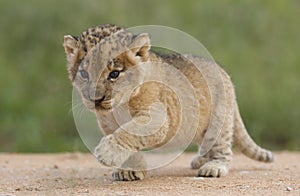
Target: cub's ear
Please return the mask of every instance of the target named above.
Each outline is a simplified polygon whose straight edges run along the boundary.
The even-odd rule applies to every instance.
[[[65,51],[68,63],[68,66],[74,66],[75,62],[76,63],[78,56],[78,51],[79,51],[76,45],[77,41],[77,38],[73,36],[69,35],[65,35],[63,44]]]
[[[138,63],[135,61],[140,61],[144,62],[148,60],[150,47],[151,48],[149,35],[146,33],[142,33],[133,38],[133,39],[130,45],[129,46],[129,50],[127,54],[132,58],[131,60],[136,63]]]

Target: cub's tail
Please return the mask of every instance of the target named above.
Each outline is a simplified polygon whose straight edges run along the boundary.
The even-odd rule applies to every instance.
[[[268,150],[262,148],[255,143],[249,135],[245,127],[241,117],[237,105],[235,110],[234,131],[234,145],[238,147],[242,153],[251,158],[258,161],[267,162],[273,162],[275,157],[274,156],[272,152]]]

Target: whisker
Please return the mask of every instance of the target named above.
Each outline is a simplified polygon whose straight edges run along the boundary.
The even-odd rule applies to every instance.
[[[73,103],[71,108],[70,108],[69,112],[70,114],[73,110],[73,112],[77,110],[79,107],[83,106],[83,104],[81,100],[80,99],[77,103]]]
[[[82,117],[84,114],[85,112],[86,114],[87,108],[84,106],[80,108],[79,117],[79,119],[82,119]]]

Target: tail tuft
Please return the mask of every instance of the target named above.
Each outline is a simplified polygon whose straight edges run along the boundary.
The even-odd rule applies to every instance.
[[[263,151],[258,158],[259,161],[265,162],[267,163],[274,162],[275,158],[275,155],[270,151],[263,149],[262,149]]]

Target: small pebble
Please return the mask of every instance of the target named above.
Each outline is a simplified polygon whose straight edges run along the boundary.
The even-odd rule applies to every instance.
[[[246,189],[251,187],[248,185],[246,185],[242,187],[242,188]]]
[[[248,174],[250,172],[248,171],[241,171],[238,173],[243,174]]]
[[[288,191],[292,191],[292,188],[290,187],[286,187],[287,192]]]
[[[204,180],[204,177],[192,177],[194,178],[190,178],[193,180]]]
[[[84,193],[89,193],[89,190],[87,189],[82,192]]]

